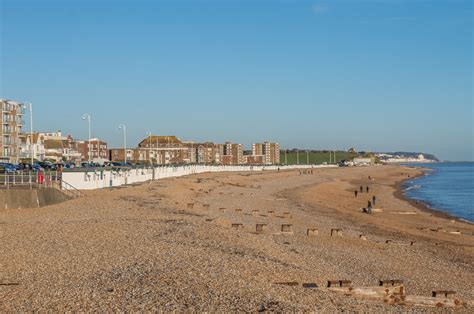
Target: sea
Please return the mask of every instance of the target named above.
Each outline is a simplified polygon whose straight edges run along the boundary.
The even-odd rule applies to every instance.
[[[474,162],[451,162],[447,163],[409,164],[405,165],[425,167],[429,169],[426,175],[405,182],[404,187],[404,193],[406,197],[423,202],[432,209],[444,212],[464,220],[474,223]]]

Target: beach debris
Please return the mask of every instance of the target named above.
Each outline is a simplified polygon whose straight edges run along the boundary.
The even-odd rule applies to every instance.
[[[264,217],[268,217],[268,215],[266,214],[259,214],[259,216]]]
[[[462,233],[458,230],[455,231],[449,231],[450,234],[459,235]]]
[[[224,207],[219,208],[220,211],[224,211],[227,209]]]
[[[210,208],[210,204],[202,204],[202,207],[206,209],[209,209]]]
[[[268,224],[256,224],[256,231],[257,233],[261,233],[266,231],[268,226],[266,225]]]
[[[407,296],[401,301],[397,303],[399,304],[417,306],[428,306],[440,308],[457,308],[463,306],[464,302],[459,299],[455,298],[430,297],[422,296]]]
[[[207,222],[211,222],[215,220],[211,218],[210,218],[206,218],[205,221]]]
[[[394,241],[389,239],[384,242],[387,244],[389,244],[394,243],[392,242]]]
[[[310,228],[312,229],[307,229],[307,236],[315,236],[319,234],[319,230],[314,228]]]
[[[19,284],[19,282],[0,282],[0,286],[18,286]]]
[[[327,282],[327,286],[328,288],[339,287],[351,287],[352,285],[352,281],[348,280],[330,280]]]
[[[397,211],[395,212],[390,212],[390,214],[408,215],[415,215],[418,213],[414,211]]]
[[[187,206],[189,208],[193,208],[194,207],[194,203],[188,203]]]
[[[293,281],[289,281],[291,282],[276,282],[273,284],[280,285],[294,286],[298,286],[299,284],[300,283]]]
[[[315,283],[304,283],[302,284],[303,288],[311,289],[318,288],[318,285]]]
[[[235,208],[235,212],[242,212],[242,209],[241,208],[237,208],[236,210]]]
[[[367,241],[367,237],[365,235],[361,234],[360,236],[359,234],[359,239],[364,240],[362,241]]]
[[[281,232],[284,233],[293,233],[292,228],[293,225],[291,224],[282,224],[281,227]]]
[[[337,236],[342,237],[342,229],[331,229],[331,236]]]

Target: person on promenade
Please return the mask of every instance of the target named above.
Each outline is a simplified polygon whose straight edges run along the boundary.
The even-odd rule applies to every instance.
[[[376,202],[376,198],[375,194],[372,198],[372,202],[375,206]]]
[[[354,192],[355,197],[357,198],[358,194],[358,192],[356,189]]]
[[[369,193],[369,188],[370,187],[366,186],[366,192]]]

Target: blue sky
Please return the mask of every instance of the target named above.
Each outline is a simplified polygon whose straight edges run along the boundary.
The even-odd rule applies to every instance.
[[[0,97],[33,103],[35,130],[59,130],[79,138],[87,138],[87,124],[81,120],[83,112],[92,114],[92,135],[104,138],[112,146],[121,146],[122,135],[117,127],[121,122],[127,125],[128,143],[135,145],[149,130],[156,134],[175,134],[185,140],[222,142],[228,140],[248,144],[263,140],[279,141],[284,148],[345,149],[355,147],[360,150],[381,151],[425,151],[450,160],[474,160],[473,151],[473,9],[471,0],[423,0],[243,1],[43,1],[1,0]]]

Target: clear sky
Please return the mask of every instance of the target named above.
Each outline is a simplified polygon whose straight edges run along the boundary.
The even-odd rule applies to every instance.
[[[42,131],[61,130],[78,138],[87,138],[87,124],[81,118],[83,113],[91,113],[93,135],[107,140],[112,147],[121,146],[122,134],[118,128],[120,122],[127,125],[129,143],[133,146],[149,131],[163,135],[174,134],[184,140],[223,142],[227,140],[248,144],[264,140],[279,141],[284,148],[345,149],[355,147],[360,150],[381,151],[424,151],[448,160],[473,160],[473,5],[471,0],[424,0],[242,1],[179,0],[169,1],[43,1],[1,0],[0,97],[33,103],[35,129]]]

